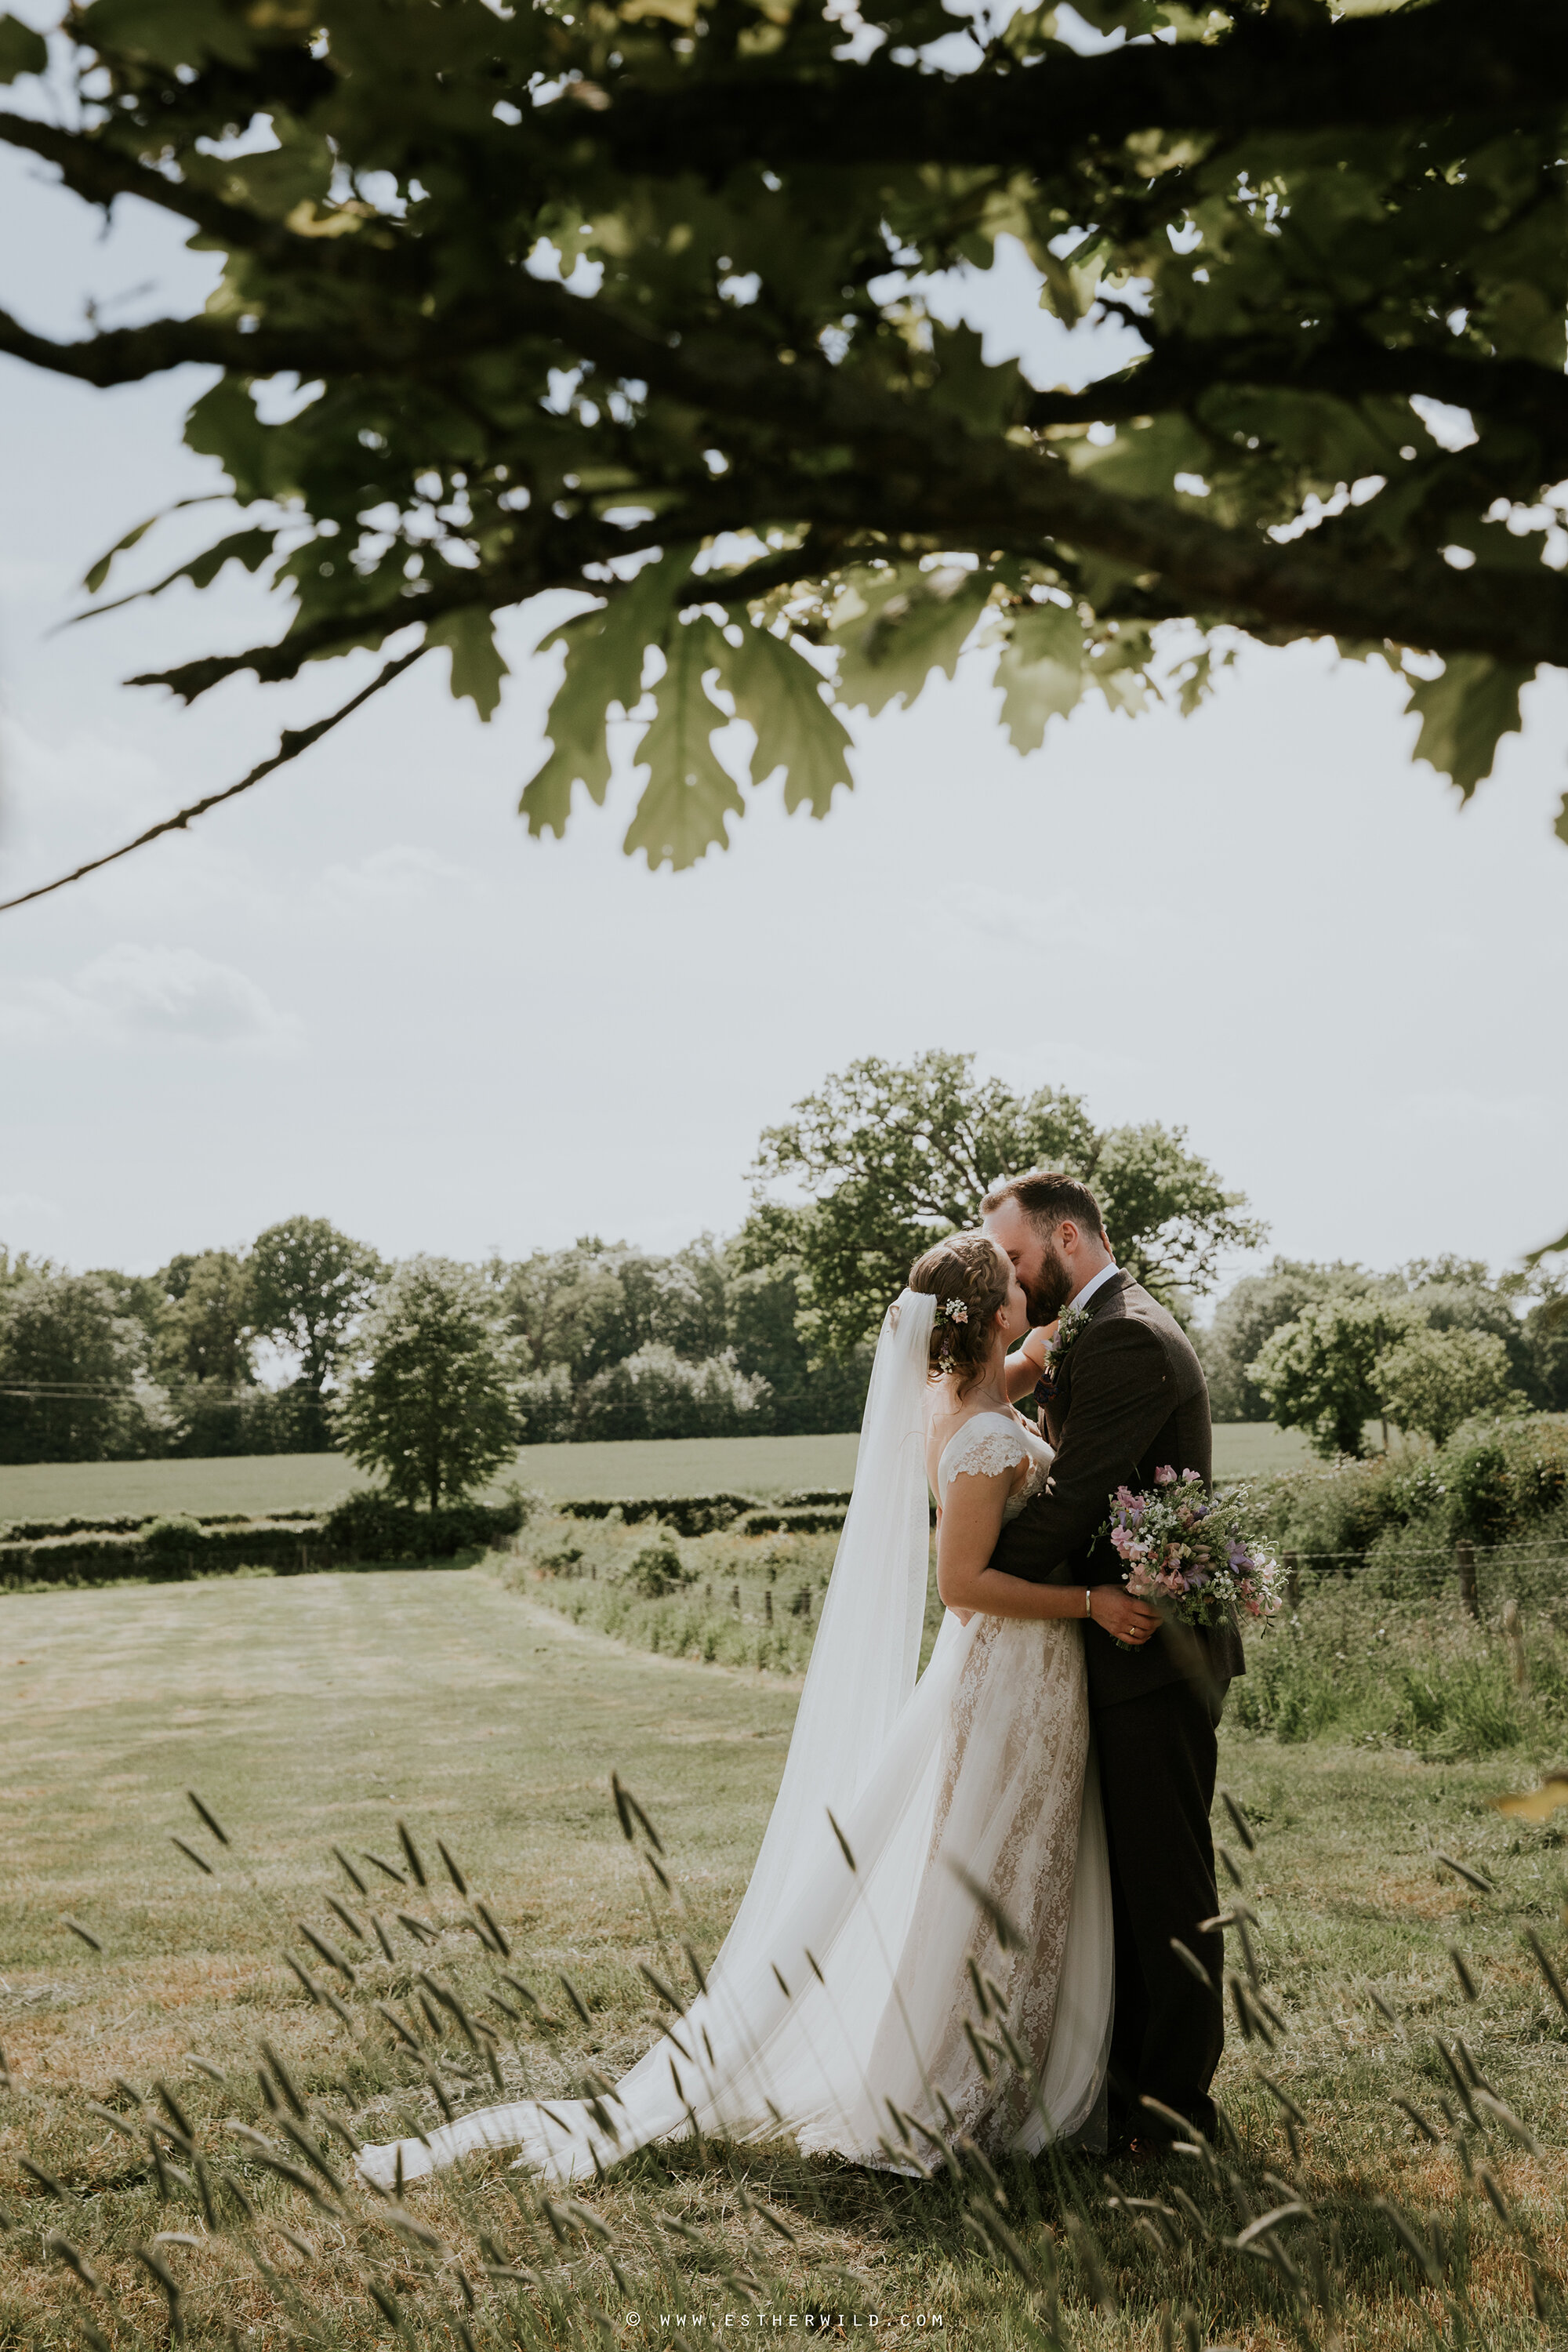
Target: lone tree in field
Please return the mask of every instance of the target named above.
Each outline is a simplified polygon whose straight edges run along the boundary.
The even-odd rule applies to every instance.
[[[1210,1288],[1220,1253],[1256,1247],[1268,1229],[1245,1213],[1245,1196],[1226,1191],[1213,1169],[1186,1148],[1184,1131],[1152,1124],[1098,1131],[1078,1096],[1047,1087],[1025,1097],[973,1073],[975,1056],[937,1050],[900,1066],[872,1057],[853,1064],[795,1106],[793,1119],[763,1131],[752,1173],[759,1204],[742,1239],[754,1257],[798,1258],[808,1298],[802,1333],[830,1357],[844,1357],[872,1337],[915,1257],[947,1232],[977,1224],[985,1192],[1000,1179],[1042,1164],[1068,1171],[1093,1185],[1120,1264],[1165,1296]],[[806,1192],[811,1206],[795,1210],[765,1199],[766,1187],[780,1183]]]
[[[426,1501],[432,1509],[463,1497],[512,1455],[517,1443],[517,1386],[524,1364],[489,1287],[475,1269],[443,1258],[419,1256],[397,1266],[360,1328],[360,1361],[349,1377],[334,1419],[338,1442],[356,1465],[381,1474],[391,1495],[404,1502]]]
[[[0,18],[0,74],[22,86],[0,131],[90,206],[133,195],[183,220],[225,271],[204,312],[55,340],[0,315],[0,350],[102,387],[191,363],[208,372],[185,436],[226,468],[237,513],[205,551],[167,575],[205,587],[229,562],[266,575],[288,616],[279,639],[150,675],[190,700],[242,670],[271,682],[356,647],[385,655],[376,679],[229,790],[244,790],[434,646],[448,649],[452,688],[489,717],[502,688],[492,616],[550,591],[578,591],[544,759],[521,796],[533,832],[563,830],[577,787],[605,796],[611,714],[646,723],[634,756],[647,776],[625,845],[679,867],[722,842],[751,786],[782,773],[787,806],[823,814],[850,772],[845,713],[910,700],[969,644],[994,646],[1004,729],[1022,751],[1089,691],[1131,712],[1157,694],[1195,707],[1239,644],[1322,637],[1405,674],[1423,757],[1470,793],[1539,668],[1568,663],[1565,124],[1568,65],[1560,0],[1342,1],[1077,0],[1075,49],[1049,5],[963,29],[938,0],[889,0],[864,15],[812,0],[551,0],[510,10],[470,0],[89,0],[65,16],[49,74],[40,35]],[[1017,239],[1065,324],[1119,321],[1138,341],[1083,391],[1036,383],[933,314],[931,278],[992,264],[1000,237]],[[747,769],[710,740],[732,709],[755,734]],[[281,374],[303,388],[287,418],[264,421],[258,387]]]

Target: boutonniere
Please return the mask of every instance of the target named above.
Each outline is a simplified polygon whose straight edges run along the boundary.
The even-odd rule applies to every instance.
[[[1069,1307],[1064,1309],[1058,1320],[1056,1339],[1047,1347],[1046,1372],[1054,1381],[1059,1374],[1067,1356],[1093,1319],[1092,1310]]]

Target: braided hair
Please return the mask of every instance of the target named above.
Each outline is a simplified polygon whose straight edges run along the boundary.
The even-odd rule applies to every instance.
[[[933,1296],[937,1303],[931,1340],[930,1378],[955,1377],[960,1398],[982,1376],[990,1360],[994,1341],[994,1318],[1005,1303],[1011,1285],[1012,1267],[994,1242],[982,1231],[953,1234],[924,1253],[910,1269],[910,1290]]]

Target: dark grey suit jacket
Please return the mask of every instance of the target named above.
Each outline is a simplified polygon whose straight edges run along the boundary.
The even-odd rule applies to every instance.
[[[1150,1488],[1156,1468],[1195,1469],[1206,1482],[1212,1474],[1212,1435],[1206,1385],[1195,1353],[1175,1319],[1128,1275],[1119,1270],[1089,1302],[1089,1323],[1069,1350],[1047,1412],[1047,1432],[1058,1451],[1048,1484],[1002,1532],[990,1564],[998,1570],[1037,1582],[1097,1584],[1121,1581],[1122,1564],[1107,1538],[1097,1540],[1117,1487]],[[1169,1624],[1140,1650],[1122,1649],[1099,1625],[1085,1625],[1085,1652],[1091,1706],[1113,1706],[1184,1678],[1208,1687],[1215,1712],[1230,1678],[1245,1670],[1239,1632],[1230,1620],[1204,1631]]]

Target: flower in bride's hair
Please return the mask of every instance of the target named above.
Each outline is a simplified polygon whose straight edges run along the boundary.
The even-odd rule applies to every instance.
[[[941,1302],[940,1311],[946,1319],[952,1322],[967,1323],[969,1317],[968,1305],[961,1299],[950,1297]]]

